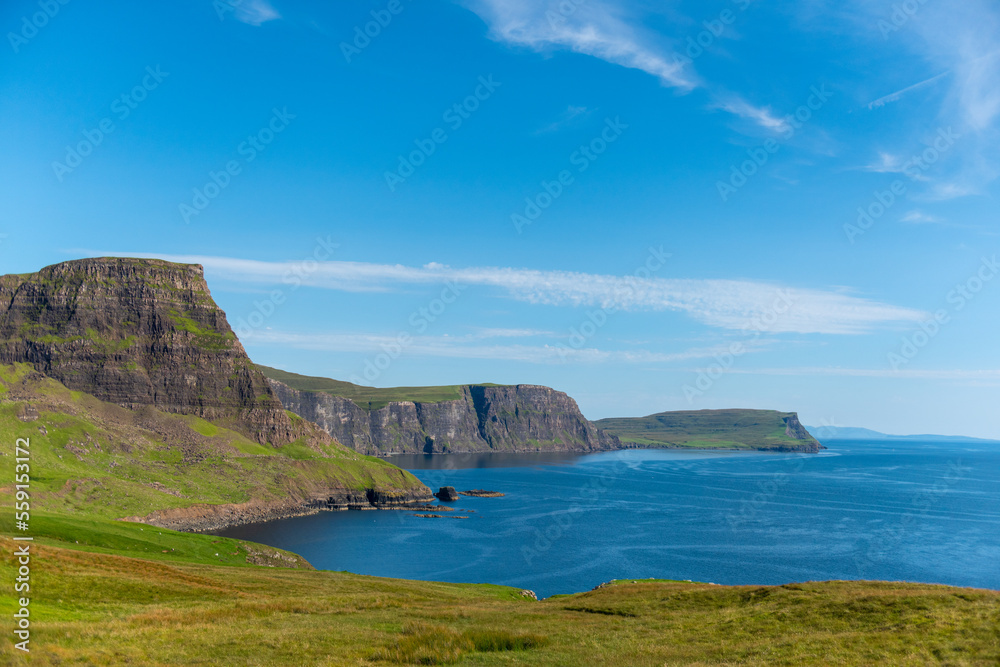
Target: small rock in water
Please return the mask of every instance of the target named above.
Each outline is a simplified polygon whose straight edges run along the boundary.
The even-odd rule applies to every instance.
[[[506,494],[500,492],[481,489],[474,489],[472,490],[467,490],[459,493],[460,495],[472,497],[480,497],[487,498],[502,497]]]
[[[450,486],[442,486],[435,495],[439,500],[446,501],[455,501],[459,499],[459,497],[454,487]]]

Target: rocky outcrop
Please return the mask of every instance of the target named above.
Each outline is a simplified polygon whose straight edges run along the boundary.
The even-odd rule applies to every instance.
[[[365,454],[471,452],[491,451],[510,452],[543,451],[595,451],[616,449],[622,446],[617,437],[598,429],[581,414],[575,401],[564,393],[538,385],[488,386],[473,385],[460,388],[460,399],[436,402],[395,401],[375,410],[364,410],[349,399],[323,392],[300,391],[276,380],[269,379],[273,392],[287,409],[318,425],[343,444]]]
[[[799,420],[797,413],[790,413],[782,418],[786,426],[785,435],[796,440],[810,441],[814,440],[813,436],[806,430]]]
[[[442,486],[438,492],[434,494],[440,501],[456,501],[459,499],[459,495],[453,486]]]
[[[0,276],[0,363],[24,362],[69,387],[125,407],[153,406],[163,411],[195,415],[221,423],[262,443],[285,444],[300,436],[259,370],[252,364],[209,291],[200,265],[177,264],[152,259],[99,258],[72,261],[50,266],[32,274]]]

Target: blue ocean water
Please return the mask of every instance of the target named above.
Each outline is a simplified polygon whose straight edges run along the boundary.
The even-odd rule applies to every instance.
[[[409,469],[435,490],[443,485],[505,492],[505,498],[463,498],[447,505],[458,510],[441,519],[418,518],[408,511],[333,512],[231,529],[221,534],[261,542],[300,553],[318,568],[409,579],[502,584],[535,590],[540,597],[586,590],[614,578],[668,578],[731,584],[776,584],[809,580],[860,579],[901,580],[1000,589],[1000,446],[924,442],[829,441],[829,449],[818,454],[778,454],[633,450],[586,455],[563,454],[396,457],[391,461]]]

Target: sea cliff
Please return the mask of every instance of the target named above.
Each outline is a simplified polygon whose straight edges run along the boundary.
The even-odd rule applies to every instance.
[[[287,409],[317,424],[343,444],[365,454],[553,451],[598,451],[622,448],[622,444],[617,437],[597,428],[582,415],[575,401],[566,394],[547,387],[527,384],[508,386],[470,385],[457,388],[458,399],[429,402],[415,401],[391,401],[379,408],[367,410],[348,398],[320,391],[301,391],[269,377],[272,390]]]

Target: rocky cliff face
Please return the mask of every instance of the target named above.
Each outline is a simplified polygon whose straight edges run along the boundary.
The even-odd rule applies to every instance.
[[[531,451],[594,451],[621,448],[618,438],[598,429],[584,418],[574,400],[565,394],[546,387],[531,385],[503,386],[468,386],[461,388],[461,399],[436,402],[391,402],[381,409],[366,411],[348,399],[321,392],[300,391],[269,378],[272,389],[287,409],[319,425],[343,444],[366,454],[469,452],[492,451],[516,452]]]
[[[222,423],[262,443],[285,444],[297,438],[296,429],[263,376],[250,361],[223,314],[212,299],[200,265],[184,265],[149,259],[100,258],[71,261],[45,268],[34,274],[0,276],[0,363],[26,362],[68,387],[129,408],[150,405],[167,412],[193,414]]]
[[[782,419],[786,425],[785,434],[790,437],[797,440],[814,441],[813,437],[800,422],[797,413],[791,413]]]

